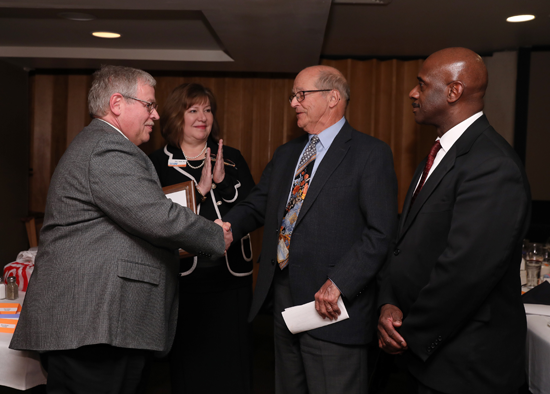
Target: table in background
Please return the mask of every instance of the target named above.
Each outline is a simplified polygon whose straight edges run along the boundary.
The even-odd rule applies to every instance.
[[[14,334],[0,333],[0,385],[22,390],[26,390],[42,384],[46,384],[46,373],[41,366],[38,353],[26,351],[20,351],[9,349],[9,345]],[[22,305],[24,300],[25,292],[19,292],[19,297],[16,301],[4,300],[0,300],[0,302],[17,302]]]
[[[526,359],[526,369],[529,388],[532,394],[550,394],[550,325],[550,316],[534,315],[527,315],[527,322]]]

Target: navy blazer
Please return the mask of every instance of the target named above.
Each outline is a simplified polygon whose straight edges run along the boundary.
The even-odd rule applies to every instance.
[[[411,373],[428,387],[447,393],[508,393],[522,384],[524,372],[524,354],[526,327],[525,312],[520,298],[521,288],[519,273],[522,240],[527,230],[530,216],[530,191],[523,165],[511,147],[490,125],[484,115],[471,125],[455,143],[430,176],[410,209],[411,196],[424,167],[425,161],[419,165],[406,198],[395,244],[386,267],[379,304],[392,304],[403,310],[404,318],[400,332],[410,348],[403,356]]]
[[[354,345],[367,343],[372,339],[376,321],[375,314],[376,275],[382,265],[395,230],[397,211],[397,185],[391,150],[384,142],[355,130],[346,122],[334,140],[319,166],[313,179],[294,228],[290,245],[288,267],[292,297],[295,305],[303,304],[314,300],[314,295],[329,278],[339,287],[351,319],[310,331],[311,336],[336,343]],[[308,140],[307,134],[279,147],[264,171],[260,181],[245,201],[233,208],[223,219],[232,223],[235,240],[264,224],[264,231],[260,267],[250,317],[254,318],[268,297],[275,271],[278,267],[276,253],[279,230],[285,211],[296,164]]]

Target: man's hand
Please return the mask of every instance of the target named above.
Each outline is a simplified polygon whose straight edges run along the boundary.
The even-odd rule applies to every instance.
[[[331,320],[336,320],[341,312],[337,304],[338,299],[341,293],[337,287],[333,283],[329,278],[315,295],[315,308],[321,317],[330,319]]]
[[[233,238],[231,228],[231,224],[228,222],[223,222],[219,219],[216,219],[214,222],[222,227],[223,231],[224,231],[225,251],[227,252],[228,249],[233,241]]]
[[[379,347],[386,352],[390,354],[400,354],[409,348],[408,347],[404,339],[396,330],[396,328],[401,327],[402,323],[403,315],[402,311],[396,306],[389,304],[382,305],[378,325],[378,331]]]

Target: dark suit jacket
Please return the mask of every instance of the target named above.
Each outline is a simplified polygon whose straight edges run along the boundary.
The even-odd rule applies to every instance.
[[[235,165],[225,165],[225,177],[222,183],[208,193],[204,203],[200,203],[199,215],[210,220],[221,219],[229,210],[240,202],[249,194],[255,183],[248,166],[240,151],[228,146],[223,146],[224,161]],[[202,168],[198,169],[170,167],[166,164],[169,159],[185,159],[180,149],[167,144],[166,146],[152,153],[149,157],[153,163],[163,187],[192,180],[197,184],[200,180]],[[249,235],[247,234],[240,241],[236,239],[223,258],[224,262],[232,275],[237,276],[245,276],[252,275],[252,249]],[[194,257],[180,261],[180,270],[188,275],[193,273],[196,267]],[[208,138],[208,146],[211,150],[211,155],[215,156],[218,151],[218,143]],[[198,202],[201,196],[197,195]]]
[[[166,352],[170,349],[175,331],[178,308],[178,260],[176,252],[177,247],[217,258],[223,255],[224,245],[221,227],[164,197],[153,163],[141,150],[108,124],[96,119],[76,136],[57,166],[49,187],[45,215],[35,267],[29,285],[20,319],[10,345],[11,349],[45,351],[71,349],[94,344],[109,344],[113,346]]]
[[[396,213],[396,182],[391,151],[385,143],[355,130],[346,122],[324,157],[312,180],[293,232],[290,244],[288,267],[291,291],[295,305],[303,304],[314,300],[314,295],[330,277],[342,292],[351,319],[311,331],[311,335],[319,339],[344,344],[367,344],[371,339],[375,321],[375,277],[382,264],[394,232]],[[265,224],[259,272],[250,317],[254,318],[267,298],[275,271],[278,267],[276,253],[279,232],[294,175],[294,170],[302,151],[308,140],[308,136],[304,135],[278,148],[263,173],[260,181],[245,201],[235,207],[223,219],[233,224],[233,235],[235,239]]]
[[[455,143],[428,179],[409,211],[410,199],[425,163],[419,165],[406,199],[394,249],[385,271],[380,305],[387,303],[395,305],[403,311],[404,319],[400,332],[410,348],[403,356],[411,373],[426,386],[447,393],[507,393],[520,386],[523,378],[526,323],[524,309],[520,298],[521,288],[519,273],[522,240],[526,232],[530,215],[530,191],[523,165],[507,142],[490,125],[483,115],[471,125]]]

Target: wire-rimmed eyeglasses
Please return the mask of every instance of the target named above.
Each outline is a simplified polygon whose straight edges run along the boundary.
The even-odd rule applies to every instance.
[[[150,113],[154,112],[153,111],[158,109],[158,104],[155,102],[150,102],[133,97],[129,96],[121,95],[127,99],[132,99],[140,102],[144,104],[149,112]]]
[[[294,99],[295,97],[298,102],[302,102],[305,98],[305,93],[322,92],[330,91],[333,89],[324,89],[320,90],[315,90],[299,91],[291,95],[290,94],[289,101],[292,105],[293,98]]]

